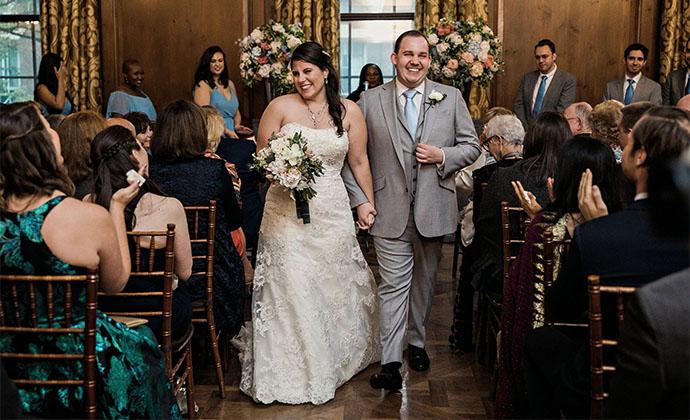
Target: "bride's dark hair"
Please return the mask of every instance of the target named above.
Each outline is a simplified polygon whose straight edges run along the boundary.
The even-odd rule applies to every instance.
[[[295,61],[302,61],[318,66],[322,71],[328,70],[325,87],[329,113],[336,127],[336,132],[338,136],[342,135],[344,131],[342,121],[345,115],[345,108],[341,100],[339,93],[339,79],[335,69],[331,63],[331,55],[325,51],[321,45],[316,42],[309,41],[298,46],[293,53],[290,62],[291,67]]]

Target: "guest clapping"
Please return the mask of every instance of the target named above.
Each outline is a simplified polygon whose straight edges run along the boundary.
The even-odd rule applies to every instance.
[[[123,62],[122,67],[122,71],[124,78],[124,82],[118,86],[116,90],[110,94],[107,107],[106,114],[106,118],[117,117],[122,117],[131,112],[142,112],[152,121],[156,121],[157,116],[155,108],[149,97],[143,92],[142,87],[144,80],[144,71],[140,63],[137,60],[129,59]]]
[[[57,54],[51,53],[47,53],[42,58],[39,67],[39,71],[37,77],[37,83],[34,93],[34,99],[40,104],[43,115],[60,114],[67,115],[72,112],[72,104],[66,90],[66,76],[67,70],[65,64]]]

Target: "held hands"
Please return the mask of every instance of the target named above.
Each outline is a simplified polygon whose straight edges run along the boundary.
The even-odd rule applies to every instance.
[[[373,205],[369,202],[365,202],[356,208],[358,218],[357,222],[357,226],[361,229],[366,230],[372,227],[375,221],[375,217],[377,213]]]
[[[608,215],[608,209],[602,198],[601,193],[597,185],[592,185],[593,174],[588,168],[582,175],[578,192],[578,202],[579,208],[584,219],[588,221],[592,219]]]
[[[511,184],[518,199],[522,207],[530,218],[532,218],[542,210],[541,206],[537,201],[536,197],[529,191],[525,191],[523,187],[519,181],[511,181]]]
[[[421,144],[417,144],[415,152],[416,159],[419,163],[426,164],[439,164],[443,162],[443,151],[439,148],[435,146],[419,143]]]

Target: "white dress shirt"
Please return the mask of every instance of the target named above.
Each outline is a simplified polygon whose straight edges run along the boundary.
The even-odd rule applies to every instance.
[[[628,80],[631,79],[634,81],[633,86],[633,93],[637,87],[642,76],[642,72],[640,72],[634,77],[630,78],[626,72],[625,77],[623,85],[623,96],[625,99],[625,95],[628,85]]]
[[[546,75],[547,77],[546,82],[545,80],[546,85],[544,91],[545,95],[546,93],[555,73],[557,69],[557,65],[555,63],[553,69],[549,73],[545,74],[540,73],[535,84],[533,91],[532,100],[530,109],[533,109],[537,97],[540,84],[542,80],[542,76]]]
[[[396,76],[396,96],[398,100],[400,107],[401,114],[404,114],[404,110],[407,99],[404,94],[408,90],[410,89],[400,82]],[[424,97],[425,87],[425,80],[423,80],[421,84],[414,88],[418,92],[413,99],[415,105],[417,110],[417,116],[419,116],[419,112],[421,111]]]

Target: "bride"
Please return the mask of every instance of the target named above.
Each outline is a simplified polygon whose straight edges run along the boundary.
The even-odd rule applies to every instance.
[[[316,179],[314,187],[318,194],[309,202],[311,223],[305,224],[296,217],[295,203],[285,189],[274,185],[268,191],[260,233],[252,303],[253,318],[234,341],[240,349],[242,368],[241,390],[258,402],[269,403],[276,401],[292,404],[308,403],[321,404],[333,398],[336,389],[380,357],[379,318],[376,284],[358,245],[346,190],[340,175],[345,158],[369,202],[358,207],[359,225],[364,228],[371,226],[375,214],[371,174],[366,150],[367,134],[363,116],[356,103],[339,98],[339,83],[329,55],[317,42],[306,42],[293,51],[291,69],[297,93],[278,97],[269,104],[261,119],[258,131],[258,149],[266,147],[271,134],[281,132],[290,136],[300,131],[307,140],[310,148],[323,162],[324,174]]]

